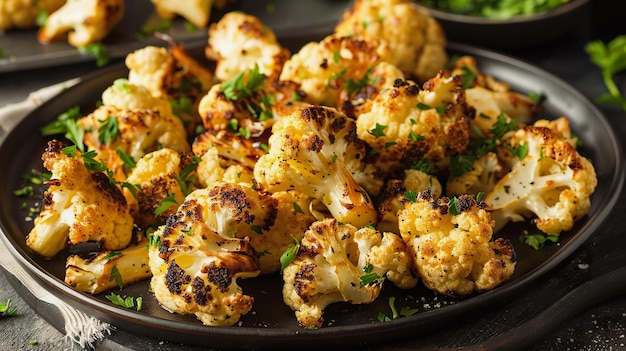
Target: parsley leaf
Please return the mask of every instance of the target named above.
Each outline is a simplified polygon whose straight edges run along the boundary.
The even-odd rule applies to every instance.
[[[296,257],[299,251],[300,247],[300,243],[296,238],[295,236],[291,235],[294,242],[295,243],[291,245],[284,251],[279,260],[281,264],[280,274],[283,275],[282,274],[284,270]]]
[[[622,95],[617,85],[613,79],[617,73],[626,69],[626,35],[621,35],[616,37],[607,44],[599,40],[590,42],[585,45],[585,50],[593,63],[601,69],[604,83],[608,90],[608,93],[603,94],[596,98],[596,102],[600,103],[617,105],[626,111],[626,100]]]
[[[519,242],[527,244],[536,250],[540,250],[547,242],[551,242],[555,243],[558,242],[559,236],[555,235],[540,233],[534,234],[522,233],[518,238]]]
[[[5,316],[13,316],[17,314],[18,309],[17,307],[13,308],[10,307],[11,303],[11,299],[10,298],[4,303],[0,302],[0,315]]]

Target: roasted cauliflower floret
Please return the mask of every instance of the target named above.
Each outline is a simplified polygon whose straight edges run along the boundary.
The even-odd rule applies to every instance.
[[[227,130],[244,138],[266,143],[268,134],[274,122],[303,104],[298,101],[294,101],[294,96],[299,99],[302,92],[298,91],[295,83],[283,81],[269,81],[266,75],[260,72],[256,64],[252,69],[242,72],[225,82],[215,85],[201,99],[198,106],[198,111],[205,129],[210,132]]]
[[[51,258],[67,246],[90,241],[98,242],[101,250],[117,250],[125,248],[131,241],[133,230],[133,220],[124,197],[120,189],[110,181],[106,174],[89,170],[83,163],[82,154],[77,149],[75,156],[59,141],[51,141],[42,156],[44,167],[52,173],[51,178],[45,183],[49,186],[44,194],[43,205],[39,216],[35,219],[33,228],[26,238],[26,245],[44,258]]]
[[[573,228],[574,223],[588,213],[590,206],[590,197],[595,190],[598,181],[594,167],[587,158],[581,156],[568,140],[540,122],[540,126],[530,126],[517,130],[506,142],[513,148],[521,148],[527,152],[512,159],[514,163],[510,172],[500,179],[491,192],[487,193],[485,199],[493,208],[492,215],[496,222],[496,229],[501,229],[506,223],[532,219],[537,228],[545,233],[555,235]]]
[[[308,227],[315,219],[309,210],[310,199],[302,194],[294,191],[269,194],[260,193],[252,188],[252,184],[219,182],[214,182],[207,187],[204,192],[199,192],[195,194],[210,211],[205,219],[208,228],[215,231],[223,236],[239,238],[249,238],[250,244],[258,254],[260,266],[262,273],[277,272],[280,268],[280,256],[289,245],[293,243],[294,238],[301,239]]]
[[[233,0],[182,0],[177,1],[161,0],[151,0],[159,16],[166,19],[172,19],[178,15],[182,17],[197,27],[201,28],[205,28],[208,26],[213,6],[220,9]]]
[[[408,169],[404,171],[404,175],[402,179],[387,179],[383,188],[377,198],[376,205],[378,216],[378,221],[377,228],[382,231],[399,234],[398,221],[398,212],[404,208],[406,200],[405,195],[407,191],[417,193],[430,188],[431,193],[435,199],[442,195],[442,187],[438,179],[434,176],[418,169]]]
[[[408,287],[414,286],[417,281],[411,273],[410,264],[410,255],[401,249],[407,248],[392,237],[383,243],[383,235],[372,227],[364,227],[360,229],[350,224],[340,224],[336,219],[328,218],[321,221],[314,222],[306,232],[299,245],[299,249],[294,259],[283,271],[283,300],[293,310],[299,323],[306,327],[321,327],[323,322],[323,311],[329,305],[336,302],[348,302],[354,304],[365,304],[373,302],[379,295],[385,276],[393,277],[398,283]],[[399,269],[394,274],[388,274],[390,269]],[[390,233],[385,235],[396,236]]]
[[[460,76],[445,78],[438,76],[425,83],[423,89],[411,81],[397,80],[393,87],[385,91],[375,98],[370,111],[357,117],[357,135],[377,152],[370,157],[379,168],[386,171],[387,177],[402,169],[410,162],[426,158],[435,164],[440,162],[448,156],[465,151],[469,140],[468,112],[465,108]]]
[[[14,29],[24,29],[35,28],[37,25],[37,18],[40,12],[50,14],[64,5],[67,0],[40,0],[36,1],[28,0],[5,0],[0,3],[0,31]]]
[[[435,76],[444,66],[449,59],[445,47],[447,42],[444,31],[436,19],[418,8],[408,0],[357,0],[353,6],[345,11],[339,22],[335,27],[335,33],[341,35],[373,38],[388,45],[392,54],[389,59],[390,63],[396,65],[409,76],[423,82]]]
[[[102,94],[103,104],[88,115],[79,119],[76,123],[85,130],[84,143],[88,148],[97,152],[98,156],[114,174],[116,180],[123,181],[126,177],[125,164],[121,154],[125,154],[136,162],[145,154],[160,148],[169,148],[179,151],[190,151],[190,147],[182,121],[171,113],[171,108],[167,102],[162,99],[153,97],[143,86],[134,85],[123,79],[118,80]]]
[[[356,136],[356,126],[354,121],[335,109],[329,107],[311,106],[299,110],[275,123],[270,137],[268,154],[261,156],[254,167],[254,177],[261,190],[273,193],[279,191],[296,190],[320,201],[337,220],[359,226],[376,223],[376,211],[368,193],[355,180],[353,173],[357,173],[356,166],[364,158],[365,150],[361,142]]]
[[[486,203],[477,201],[468,194],[453,198],[443,197],[435,201],[428,190],[417,194],[413,202],[407,202],[405,209],[399,212],[399,226],[401,235],[413,252],[416,268],[425,286],[439,294],[452,295],[463,295],[490,290],[508,280],[514,271],[516,263],[516,258],[512,244],[505,239],[499,238],[492,240],[494,222],[486,208]]]
[[[472,120],[472,125],[480,128],[483,133],[492,128],[497,122],[498,117],[503,113],[520,124],[528,124],[541,110],[541,106],[538,101],[517,92],[511,90],[509,84],[495,79],[491,76],[483,74],[478,68],[474,57],[470,56],[463,56],[454,62],[454,66],[451,70],[451,75],[463,75],[466,86],[465,92],[467,104],[476,110],[476,118]]]
[[[124,0],[67,0],[63,6],[49,15],[43,27],[40,28],[37,35],[40,41],[45,42],[49,42],[63,38],[67,35],[67,40],[70,45],[77,47],[85,46],[92,43],[98,42],[105,38],[113,28],[123,17],[125,10],[125,4]]]
[[[195,156],[189,151],[177,151],[168,148],[164,148],[148,153],[139,159],[124,183],[129,186],[124,187],[124,194],[128,203],[135,222],[140,228],[144,229],[164,223],[167,217],[175,212],[179,204],[183,203],[187,194],[196,189],[197,185],[196,171],[200,158]]]
[[[121,288],[131,284],[151,277],[152,274],[148,262],[148,252],[147,248],[148,240],[144,239],[121,250],[115,251],[101,251],[90,257],[84,258],[78,255],[69,255],[66,261],[65,283],[75,289],[81,291],[93,294],[96,294],[119,287]]]
[[[149,263],[152,273],[151,288],[158,302],[169,311],[181,314],[194,314],[203,324],[213,326],[230,326],[236,323],[240,318],[251,310],[255,298],[244,294],[236,279],[256,277],[260,272],[259,264],[256,254],[247,239],[232,238],[221,235],[207,227],[206,219],[212,217],[210,206],[202,202],[207,190],[201,189],[191,193],[175,214],[169,217],[166,223],[153,233],[153,244],[149,246]]]
[[[149,46],[136,50],[126,56],[125,63],[129,69],[128,80],[133,84],[145,86],[153,96],[165,99],[172,106],[172,112],[182,120],[188,133],[193,133],[197,125],[201,123],[197,108],[199,100],[210,88],[215,83],[213,74],[209,69],[189,55],[182,45],[170,44],[169,48]]]
[[[280,80],[295,81],[306,95],[305,101],[313,104],[330,106],[338,108],[342,106],[345,96],[355,92],[358,82],[367,82],[370,72],[379,63],[388,59],[389,55],[388,48],[373,39],[334,35],[329,35],[319,42],[311,42],[305,45],[286,62],[280,75]]]
[[[241,73],[251,69],[257,64],[259,71],[272,81],[277,80],[285,62],[290,57],[290,52],[279,44],[273,31],[260,21],[257,17],[240,12],[228,12],[218,22],[211,24],[208,33],[208,44],[205,49],[206,58],[216,61],[215,76],[222,81],[226,81]]]

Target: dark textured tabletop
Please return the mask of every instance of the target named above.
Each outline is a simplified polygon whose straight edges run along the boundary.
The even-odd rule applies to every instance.
[[[446,327],[435,333],[398,336],[399,341],[359,348],[365,350],[435,349],[440,350],[489,349],[524,350],[626,350],[626,227],[622,222],[626,213],[626,193],[622,191],[612,212],[589,239],[567,259],[505,302],[483,309],[465,318],[446,322]],[[580,24],[580,28],[550,43],[508,53],[527,61],[563,79],[592,100],[605,91],[600,71],[590,61],[583,49],[584,44],[593,39],[608,40],[619,34],[626,34],[626,28],[619,28],[618,20],[599,20],[595,12],[590,12],[589,21]],[[53,317],[38,314],[38,302],[23,289],[20,284],[0,269],[0,302],[11,298],[11,304],[19,309],[17,316],[0,318],[0,350],[56,350],[69,349],[73,346],[64,339],[60,322]],[[94,69],[93,64],[88,62],[48,69],[36,69],[0,74],[0,106],[23,100],[30,91],[86,73]],[[98,350],[181,350],[193,351],[206,349],[143,336],[142,330],[118,330],[94,346]],[[626,112],[616,107],[598,104],[621,140],[626,140]],[[626,92],[626,74],[617,80],[619,86]]]

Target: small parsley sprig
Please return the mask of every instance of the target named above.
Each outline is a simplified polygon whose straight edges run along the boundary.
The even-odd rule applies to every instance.
[[[616,37],[606,44],[600,40],[590,42],[585,45],[585,50],[593,63],[601,69],[604,82],[608,92],[596,98],[596,102],[606,104],[613,104],[619,106],[626,111],[626,98],[624,98],[614,80],[616,74],[626,69],[626,35],[622,35]]]
[[[18,309],[17,307],[11,308],[11,298],[7,299],[6,303],[0,302],[0,315],[3,316],[13,316],[17,314]]]
[[[143,302],[142,297],[137,297],[135,298],[131,296],[127,296],[123,297],[120,295],[113,293],[108,294],[104,297],[114,304],[126,308],[134,308],[138,311],[142,310]]]

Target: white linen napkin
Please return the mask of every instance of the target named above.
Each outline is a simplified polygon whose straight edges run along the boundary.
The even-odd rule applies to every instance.
[[[53,294],[37,279],[30,275],[22,265],[18,263],[15,257],[11,254],[0,254],[0,264],[7,272],[15,277],[38,299],[57,307],[63,319],[64,323],[65,338],[83,348],[93,349],[95,342],[103,339],[113,331],[115,327],[88,315],[70,305]],[[28,113],[47,100],[53,97],[65,89],[77,83],[80,78],[76,78],[43,88],[30,94],[26,100],[0,108],[0,127],[3,133],[7,133],[16,126],[21,119],[25,117]],[[0,239],[0,253],[10,253],[4,241]]]

